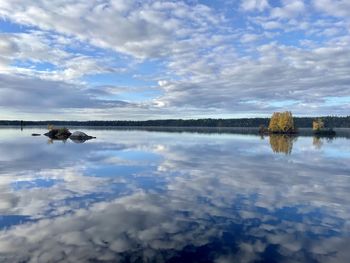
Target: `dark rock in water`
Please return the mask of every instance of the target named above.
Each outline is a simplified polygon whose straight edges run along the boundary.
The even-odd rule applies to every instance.
[[[71,135],[72,133],[66,128],[53,128],[48,132],[44,134],[46,136],[50,138],[51,139],[64,140],[68,139]]]
[[[41,136],[41,134],[33,133],[32,136]]]
[[[84,133],[85,132],[78,131],[76,131],[70,135],[71,140],[72,139],[74,138],[81,139],[92,139],[97,137],[90,136]]]
[[[88,140],[96,138],[97,137],[90,136],[81,131],[77,131],[73,133],[72,133],[66,128],[53,128],[48,132],[44,134],[44,135],[54,140],[67,140],[69,137],[73,142],[78,143],[82,143]]]
[[[86,134],[85,133],[80,131],[77,131],[72,134],[71,134],[70,138],[73,142],[78,143],[82,143],[86,141],[91,139],[95,139],[97,137],[90,136]]]

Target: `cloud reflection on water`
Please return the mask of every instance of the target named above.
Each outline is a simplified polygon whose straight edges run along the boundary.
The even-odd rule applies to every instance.
[[[349,165],[346,157],[349,152],[349,140],[339,139],[324,145],[321,151],[312,146],[312,137],[300,137],[294,143],[292,155],[276,155],[270,150],[269,141],[252,136],[236,135],[177,134],[122,131],[99,131],[98,140],[80,146],[72,143],[52,145],[40,144],[41,140],[1,140],[0,151],[8,153],[6,157],[1,157],[0,210],[2,215],[26,216],[22,223],[16,222],[0,232],[0,256],[9,261],[45,262],[49,261],[84,262],[89,260],[122,261],[147,261],[160,262],[171,259],[185,261],[207,259],[218,262],[250,262],[273,259],[281,263],[288,259],[307,262],[345,262],[350,256],[347,246],[350,240],[350,198],[348,194],[350,187]],[[15,182],[32,182],[30,187],[14,188]],[[345,154],[334,159],[328,155],[335,149]],[[52,180],[51,184],[42,186],[39,179]],[[106,167],[113,171],[106,177]]]

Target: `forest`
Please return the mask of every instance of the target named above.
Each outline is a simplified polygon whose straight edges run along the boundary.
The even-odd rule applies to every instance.
[[[91,121],[59,121],[55,120],[41,121],[32,121],[10,120],[0,120],[0,125],[5,126],[27,126],[31,126],[42,125],[46,126],[50,124],[60,126],[98,126],[145,127],[159,127],[157,126],[166,127],[258,127],[261,125],[269,126],[270,118],[247,118],[223,119],[205,118],[207,119],[174,119],[152,120],[143,121],[121,120],[115,120],[103,121],[99,120]],[[319,117],[293,117],[295,127],[300,128],[312,128],[315,118],[321,118],[327,127],[332,128],[350,128],[350,116],[343,117],[333,116],[323,116]]]

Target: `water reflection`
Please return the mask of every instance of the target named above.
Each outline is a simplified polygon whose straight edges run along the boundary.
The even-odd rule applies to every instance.
[[[81,144],[86,142],[87,141],[91,140],[91,138],[85,138],[87,139],[79,138],[69,138],[70,141],[74,143]],[[66,143],[68,139],[48,139],[47,142],[47,144],[53,144],[55,142],[59,142]]]
[[[322,148],[323,142],[320,137],[316,136],[314,136],[313,139],[313,145],[314,145],[316,149],[320,149]]]
[[[123,131],[96,131],[98,139],[85,144],[72,143],[47,145],[44,138],[25,138],[20,142],[0,133],[0,150],[8,154],[0,156],[1,179],[0,184],[0,211],[3,218],[0,222],[3,226],[0,232],[0,255],[2,260],[12,262],[86,262],[90,261],[123,262],[282,262],[287,261],[310,262],[346,262],[350,256],[348,246],[350,239],[350,211],[349,140],[335,139],[332,144],[324,144],[322,152],[312,147],[312,137],[298,137],[291,152],[290,141],[279,138],[270,145],[277,145],[278,152],[292,153],[283,158],[272,153],[270,146],[256,136],[230,135],[178,134]]]
[[[271,134],[269,137],[270,144],[272,149],[274,153],[283,153],[288,155],[291,154],[293,146],[293,144],[297,139],[297,137],[296,136],[286,135],[275,134]]]
[[[296,141],[297,143],[297,136],[291,135],[273,134],[269,135],[269,140],[271,148],[274,153],[281,153],[287,155],[288,155],[292,154],[293,146]],[[317,136],[313,136],[313,138],[312,143],[315,149],[320,150],[324,144],[324,142],[331,143],[334,139],[334,135],[333,137],[321,136],[323,137]],[[264,135],[260,138],[264,139]]]
[[[61,139],[63,140],[57,139],[47,139],[47,144],[50,144],[48,145],[53,144],[55,143],[53,142],[60,142],[65,143],[68,141],[65,139]]]
[[[313,144],[316,149],[321,149],[324,144],[324,142],[330,143],[336,138],[333,136],[314,136],[313,139]]]

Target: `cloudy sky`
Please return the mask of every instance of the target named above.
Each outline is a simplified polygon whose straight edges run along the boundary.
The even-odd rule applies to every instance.
[[[272,111],[290,109],[297,115],[348,115],[350,108],[350,0],[223,0],[219,1],[203,0],[172,1],[136,0],[36,0],[0,0],[0,119],[64,119],[68,120],[111,119],[134,119],[268,116]]]

